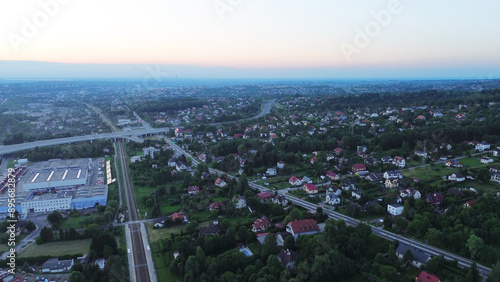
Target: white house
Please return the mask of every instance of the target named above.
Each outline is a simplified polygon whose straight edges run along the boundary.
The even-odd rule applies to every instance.
[[[336,195],[332,193],[326,195],[326,203],[331,205],[335,205],[340,204],[341,201],[339,197]]]
[[[494,160],[490,158],[486,157],[482,157],[480,161],[482,161],[480,162],[485,164],[489,163],[492,163]]]
[[[403,198],[409,197],[413,197],[415,199],[420,199],[421,197],[421,193],[419,191],[412,188],[409,188],[401,190],[400,195]]]
[[[406,163],[405,164],[405,159],[403,157],[395,156],[393,159],[393,164],[401,168],[404,168]]]
[[[307,219],[305,220],[296,220],[288,223],[286,229],[286,231],[290,233],[294,237],[295,241],[297,239],[299,235],[307,235],[318,234],[319,232],[319,227],[314,219]]]
[[[247,205],[246,197],[244,196],[240,196],[237,200],[235,205],[236,209],[241,209],[246,207]]]
[[[285,163],[283,161],[279,161],[277,164],[277,168],[282,169],[285,167]]]
[[[490,144],[489,144],[485,142],[481,142],[477,144],[476,143],[475,150],[480,151],[482,151],[490,149]]]
[[[397,170],[392,170],[394,171],[386,171],[383,175],[383,176],[385,179],[396,178],[402,178],[402,174],[401,171]]]
[[[462,174],[458,173],[453,173],[448,176],[448,180],[451,181],[457,182],[461,182],[465,181],[465,177]]]
[[[490,179],[491,181],[495,181],[499,183],[500,183],[500,173],[493,173]]]
[[[266,171],[266,175],[271,176],[275,176],[277,173],[277,169],[273,167],[274,168],[268,168]]]
[[[387,206],[387,210],[391,215],[396,216],[401,215],[404,210],[404,207],[402,205],[396,204],[390,204]]]

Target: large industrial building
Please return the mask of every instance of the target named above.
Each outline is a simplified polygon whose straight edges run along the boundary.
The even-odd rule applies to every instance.
[[[84,158],[82,159],[73,159],[67,160],[55,159],[44,162],[35,163],[28,171],[18,183],[18,191],[21,190],[26,192],[33,191],[37,191],[58,188],[81,186],[86,185],[89,177],[89,172],[92,168],[92,160],[89,158]]]
[[[15,210],[24,218],[31,213],[41,213],[55,211],[53,210],[66,211],[72,209],[80,210],[107,204],[108,186],[100,183],[96,178],[97,173],[95,171],[94,180],[90,182],[90,177],[92,174],[92,159],[81,159],[63,160],[57,159],[36,163],[29,167],[24,174],[20,174],[16,185],[15,206]],[[8,193],[0,194],[0,218],[5,218],[9,215],[8,208]]]

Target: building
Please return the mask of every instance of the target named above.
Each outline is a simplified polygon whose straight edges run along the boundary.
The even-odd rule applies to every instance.
[[[461,182],[465,181],[465,177],[461,174],[457,172],[458,173],[453,173],[449,175],[448,176],[448,180],[450,181],[457,182]]]
[[[416,277],[415,282],[441,282],[441,280],[436,276],[425,271],[423,271],[418,275],[420,276]]]
[[[289,184],[293,186],[299,186],[303,184],[302,180],[294,176],[291,176],[289,179]]]
[[[385,184],[386,187],[389,188],[395,188],[399,187],[399,178],[388,178],[390,179],[386,179]]]
[[[221,202],[214,202],[209,205],[209,210],[212,211],[216,209],[218,210],[221,209],[225,209],[225,204]]]
[[[191,186],[189,187],[188,188],[188,193],[189,195],[193,195],[197,194],[200,190],[200,187],[198,186]]]
[[[388,205],[387,206],[387,210],[390,214],[394,216],[398,216],[401,215],[404,210],[404,207],[402,205],[396,204],[390,204]]]
[[[277,174],[277,169],[275,168],[268,168],[266,171],[266,175],[269,176],[276,176]]]
[[[397,170],[392,170],[394,171],[388,171],[384,172],[383,176],[385,179],[394,178],[401,178],[403,177],[401,171]]]
[[[285,167],[285,163],[283,161],[279,161],[277,164],[277,168],[280,169],[284,169]]]
[[[219,178],[215,181],[215,185],[222,188],[223,187],[227,185],[227,184],[224,179]]]
[[[57,258],[52,258],[48,260],[43,264],[41,269],[43,273],[57,273],[61,272],[70,271],[74,264],[74,260],[73,259],[69,260],[61,260],[61,261]]]
[[[339,197],[336,195],[332,193],[326,195],[326,203],[331,205],[335,205],[340,204],[341,201]]]
[[[281,195],[278,195],[272,199],[273,203],[280,205],[284,206],[283,207],[287,206],[288,202],[288,201],[285,196]]]
[[[313,184],[306,184],[303,186],[303,190],[308,194],[317,194],[318,192],[318,191],[317,187]]]
[[[337,174],[331,171],[327,171],[325,175],[325,176],[329,178],[330,180],[335,181],[340,179],[340,176]]]
[[[252,232],[261,232],[267,230],[271,225],[271,223],[267,218],[263,217],[258,219],[252,224]]]
[[[294,251],[292,250],[286,250],[282,249],[277,255],[277,257],[286,269],[289,270],[293,269],[293,268],[295,264],[295,259],[296,255]]]
[[[481,142],[477,144],[476,143],[475,150],[480,151],[489,150],[490,148],[490,144],[489,144],[485,142]]]
[[[492,174],[490,179],[491,181],[495,181],[499,183],[500,183],[500,173],[496,172]]]
[[[143,156],[147,156],[149,155],[153,160],[154,158],[155,154],[159,154],[160,150],[160,149],[155,148],[151,146],[151,147],[144,148],[142,149],[143,155]]]
[[[92,160],[89,158],[85,158],[81,159],[72,159],[68,160],[54,159],[44,162],[39,162],[30,167],[22,179],[18,183],[18,189],[26,192],[48,190],[59,188],[81,186],[86,185],[92,168]]]
[[[426,264],[426,263],[431,257],[427,254],[411,246],[400,243],[397,249],[396,250],[396,255],[397,255],[399,259],[403,259],[403,257],[407,250],[410,250],[413,255],[413,260],[411,263],[414,267],[419,268],[424,265]]]
[[[442,203],[444,200],[444,195],[443,197],[442,193],[430,193],[426,195],[426,200],[430,203],[434,205],[438,205]]]
[[[400,195],[403,198],[409,197],[413,197],[415,199],[420,199],[421,197],[421,193],[417,190],[412,188],[409,188],[401,190]]]
[[[21,204],[22,210],[22,214],[26,215],[29,213],[50,212],[56,210],[60,211],[71,210],[71,202],[74,192],[72,191],[59,191],[54,193],[48,192],[32,192]]]
[[[71,202],[71,209],[80,210],[90,208],[97,206],[107,206],[108,185],[101,185],[99,186],[87,186],[76,188],[74,195],[73,193],[73,198]]]
[[[393,164],[401,168],[404,168],[406,163],[404,158],[397,156],[396,155],[393,159]]]
[[[355,173],[362,171],[366,171],[366,166],[363,164],[356,164],[352,166],[352,172]]]
[[[247,201],[245,196],[242,196],[238,197],[238,198],[236,202],[236,206],[235,204],[236,209],[241,209],[246,207],[247,205]]]
[[[445,164],[446,166],[451,167],[459,167],[457,168],[463,167],[463,165],[460,161],[456,160],[448,160]]]
[[[318,234],[319,232],[319,227],[314,219],[308,219],[304,220],[298,220],[290,222],[287,224],[286,231],[290,233],[293,236],[296,241],[299,235],[309,235]]]

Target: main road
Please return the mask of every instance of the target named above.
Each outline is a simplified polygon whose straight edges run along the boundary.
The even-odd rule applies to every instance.
[[[373,234],[377,235],[385,239],[392,241],[398,241],[403,244],[410,245],[415,248],[430,255],[435,257],[441,255],[443,255],[445,259],[452,260],[457,260],[459,266],[464,267],[470,267],[474,263],[470,260],[438,248],[418,241],[406,238],[398,234],[393,233],[377,227],[371,226]],[[331,218],[337,220],[341,219],[349,225],[355,226],[361,223],[360,221],[337,212],[332,211],[328,209],[324,209],[325,213]],[[317,210],[318,205],[306,201],[288,194],[289,193],[279,193],[286,197],[288,201],[307,209]],[[193,164],[195,165],[199,163],[187,152],[169,140],[167,140],[171,147],[175,151],[183,154],[187,157],[193,158]],[[274,192],[276,191],[249,181],[249,187],[260,192]],[[476,264],[482,276],[487,277],[492,270],[484,265]],[[229,179],[237,178],[222,171],[210,168],[209,167],[209,172],[220,176],[225,174]]]

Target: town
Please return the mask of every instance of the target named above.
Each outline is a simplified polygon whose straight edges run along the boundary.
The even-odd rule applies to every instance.
[[[120,277],[124,280],[156,276],[160,281],[193,280],[309,280],[318,281],[369,280],[406,281],[421,277],[437,280],[476,281],[499,274],[499,221],[497,208],[500,204],[500,125],[498,121],[500,94],[494,83],[482,84],[478,81],[443,81],[443,90],[429,90],[426,83],[413,83],[408,92],[376,92],[388,85],[373,83],[373,92],[336,93],[346,85],[284,85],[201,87],[157,89],[138,95],[122,95],[119,87],[89,84],[87,89],[81,83],[78,95],[65,94],[64,83],[45,82],[45,91],[26,104],[15,98],[19,94],[2,86],[1,118],[13,125],[4,128],[3,149],[15,148],[16,144],[89,135],[96,138],[89,141],[55,146],[45,145],[28,150],[20,150],[3,155],[0,206],[1,218],[8,217],[7,168],[13,169],[16,177],[17,261],[24,277],[45,275],[50,278],[82,281]],[[100,133],[128,133],[122,137],[98,139]],[[60,94],[47,100],[52,88]],[[109,96],[99,95],[103,89],[115,93]],[[9,234],[5,232],[0,241],[7,243]],[[142,133],[155,128],[159,133]],[[23,89],[29,86],[22,84],[14,86]],[[1,229],[7,231],[6,220]],[[191,93],[179,98],[179,93]]]

